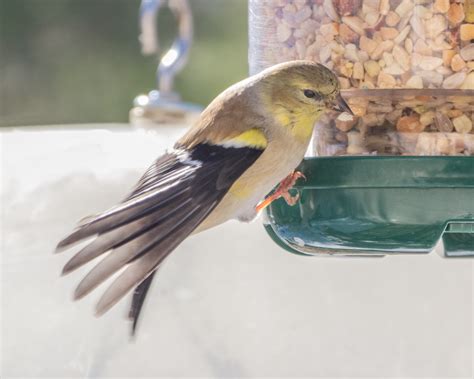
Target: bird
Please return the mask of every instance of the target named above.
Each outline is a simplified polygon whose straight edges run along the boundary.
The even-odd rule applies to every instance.
[[[118,275],[102,295],[95,307],[95,314],[100,317],[133,289],[132,300],[128,317],[132,323],[131,332],[135,332],[143,304],[155,274],[169,254],[186,238],[232,219],[248,222],[254,219],[263,208],[277,198],[282,197],[290,204],[295,204],[297,197],[289,195],[289,190],[302,175],[296,169],[303,159],[312,135],[314,125],[324,112],[331,110],[352,113],[350,108],[341,96],[338,78],[332,71],[319,63],[303,60],[297,60],[272,66],[229,87],[216,97],[204,110],[198,119],[175,145],[152,164],[122,202],[100,214],[88,217],[79,223],[76,229],[58,243],[56,252],[61,252],[86,239],[92,239],[65,264],[61,274],[67,274],[99,257],[103,257],[78,284],[74,292],[74,300],[81,299],[114,274]]]

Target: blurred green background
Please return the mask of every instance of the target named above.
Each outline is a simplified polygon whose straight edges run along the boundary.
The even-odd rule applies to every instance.
[[[0,126],[100,122],[128,122],[128,114],[135,96],[154,88],[157,57],[145,57],[141,55],[138,39],[139,32],[138,19],[139,0],[0,0]],[[189,0],[194,14],[195,36],[188,64],[176,80],[175,87],[184,100],[205,105],[222,90],[232,83],[247,75],[247,2],[243,0]],[[166,49],[171,43],[176,30],[174,16],[168,11],[162,10],[158,19],[161,46]]]

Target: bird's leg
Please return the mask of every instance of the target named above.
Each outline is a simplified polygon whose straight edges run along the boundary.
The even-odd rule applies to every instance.
[[[288,205],[292,206],[296,204],[300,197],[299,193],[293,196],[289,192],[293,187],[299,178],[307,179],[302,173],[298,171],[294,171],[289,175],[282,181],[280,183],[277,189],[256,206],[257,213],[265,208],[273,202],[281,197],[283,197]]]

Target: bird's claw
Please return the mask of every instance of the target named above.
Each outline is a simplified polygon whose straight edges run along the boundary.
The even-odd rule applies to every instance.
[[[286,202],[289,206],[294,206],[298,201],[300,197],[299,191],[296,195],[291,195],[289,191],[292,189],[298,179],[302,178],[302,179],[306,180],[304,174],[298,171],[294,171],[293,173],[288,176],[281,182],[276,190],[270,195],[266,197],[263,201],[258,204],[256,208],[257,212],[259,212],[265,208],[273,202],[281,197],[283,197]]]
[[[305,176],[302,172],[298,171],[294,171],[294,172],[285,178],[280,184],[278,188],[278,190],[283,190],[281,191],[287,192],[291,189],[292,189],[298,179],[303,178],[301,179],[306,180]]]
[[[300,193],[298,192],[297,191],[296,195],[292,195],[288,192],[286,192],[281,195],[289,206],[295,206],[298,201],[300,197]]]

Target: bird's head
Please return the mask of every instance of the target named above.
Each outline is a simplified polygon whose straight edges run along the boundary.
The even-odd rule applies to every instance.
[[[324,111],[333,110],[352,113],[350,108],[341,96],[338,78],[331,70],[320,64],[314,62],[301,60],[284,63],[272,67],[261,73],[262,77],[261,83],[263,87],[261,93],[266,107],[271,109],[274,113],[279,114],[281,119],[290,118],[297,122],[299,118],[315,122]]]

